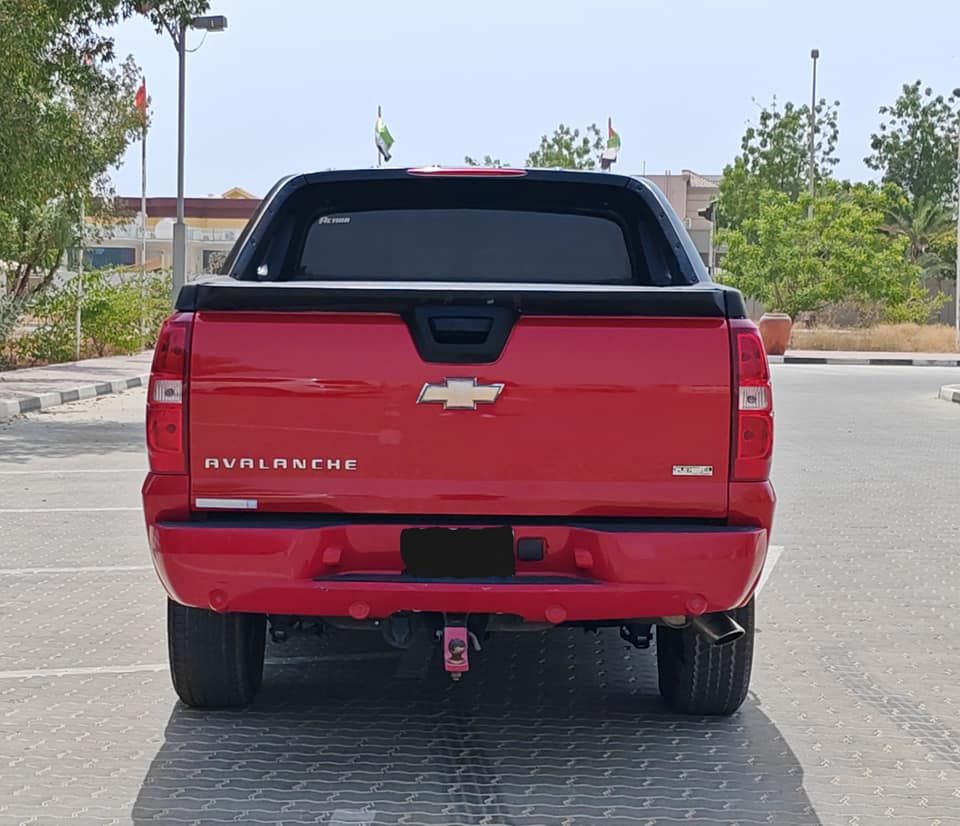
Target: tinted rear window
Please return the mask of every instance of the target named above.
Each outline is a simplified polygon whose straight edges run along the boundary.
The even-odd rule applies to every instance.
[[[371,210],[328,214],[317,217],[307,229],[295,278],[306,279],[537,282],[618,284],[632,281],[632,264],[622,226],[610,218],[586,214],[496,209],[434,209]]]
[[[513,178],[416,177],[392,170],[379,173],[321,173],[280,192],[263,216],[264,222],[231,260],[229,274],[239,279],[279,281],[434,281],[673,285],[696,283],[698,275],[686,266],[686,253],[654,210],[663,209],[616,176],[537,172]]]

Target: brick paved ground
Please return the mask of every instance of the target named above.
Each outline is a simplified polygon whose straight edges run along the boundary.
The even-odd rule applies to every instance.
[[[393,653],[371,636],[338,634],[269,647],[266,686],[254,708],[242,713],[198,713],[176,704],[166,671],[162,595],[147,560],[136,496],[144,464],[140,448],[142,391],[61,407],[0,426],[0,823],[166,823],[495,824],[682,823],[727,824],[960,824],[960,517],[960,408],[935,399],[939,386],[957,380],[957,371],[923,368],[782,366],[775,373],[780,442],[775,472],[781,503],[774,541],[786,548],[760,600],[758,661],[751,698],[737,716],[723,721],[666,715],[656,697],[654,659],[610,637],[561,632],[494,637],[463,684],[450,684],[430,650]]]

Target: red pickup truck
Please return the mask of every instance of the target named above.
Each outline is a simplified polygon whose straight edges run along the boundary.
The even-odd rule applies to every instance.
[[[389,643],[402,648],[426,636],[440,647],[439,661],[455,680],[481,664],[476,652],[499,632],[560,626],[615,633],[639,649],[656,640],[660,692],[671,709],[698,714],[730,714],[744,701],[749,684],[754,636],[754,593],[764,564],[776,497],[769,481],[773,434],[770,377],[762,344],[739,293],[710,281],[697,252],[661,192],[645,180],[609,174],[555,171],[433,168],[307,174],[283,179],[268,195],[227,258],[223,276],[186,285],[158,338],[148,393],[146,424],[150,468],[142,495],[152,558],[167,595],[170,663],[176,692],[189,706],[237,707],[250,702],[261,684],[267,630],[277,642],[305,626],[378,629]]]

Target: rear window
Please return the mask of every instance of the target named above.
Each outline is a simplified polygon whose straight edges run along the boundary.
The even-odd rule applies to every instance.
[[[430,209],[370,210],[319,215],[307,229],[294,278],[311,280],[466,281],[625,284],[633,280],[631,257],[622,227],[613,219],[596,215],[556,212],[496,209]]]
[[[507,179],[443,177],[436,179],[411,176],[393,170],[380,173],[319,173],[314,181],[303,182],[272,204],[254,242],[245,237],[240,251],[231,259],[229,274],[239,279],[279,281],[348,281],[402,282],[421,281],[592,284],[680,285],[697,282],[697,275],[680,265],[685,250],[670,238],[646,199],[615,176],[583,175],[571,178],[564,173],[539,173]]]

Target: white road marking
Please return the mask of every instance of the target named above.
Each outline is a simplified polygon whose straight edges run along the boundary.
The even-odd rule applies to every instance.
[[[88,675],[111,674],[123,674],[162,671],[169,667],[167,663],[154,663],[123,666],[98,666],[63,668],[0,671],[0,679],[18,679],[44,677],[82,676]]]
[[[148,472],[148,468],[121,468],[117,469],[51,469],[29,470],[0,470],[0,476],[28,475],[41,474],[61,475],[64,474],[99,474],[122,473],[144,473]]]
[[[0,576],[33,575],[84,573],[101,573],[139,571],[145,571],[152,570],[152,566],[146,565],[131,565],[129,566],[91,566],[12,568],[0,569]]]
[[[376,810],[361,810],[335,809],[332,814],[329,822],[330,826],[372,826],[377,818],[377,814]]]
[[[782,555],[784,550],[783,546],[769,546],[763,570],[758,584],[755,593],[759,594],[768,582],[775,567]]]
[[[141,511],[143,507],[135,506],[129,507],[76,507],[54,508],[0,508],[0,514],[55,513],[94,512],[126,512]]]
[[[138,673],[162,672],[168,669],[168,663],[145,663],[147,664],[58,668],[0,671],[0,680],[76,676],[112,675]],[[396,658],[400,656],[400,651],[395,652],[372,652],[368,654],[353,654],[318,656],[298,656],[286,658],[266,659],[265,664],[269,666],[277,666],[324,662],[349,661],[364,661],[377,659]]]

